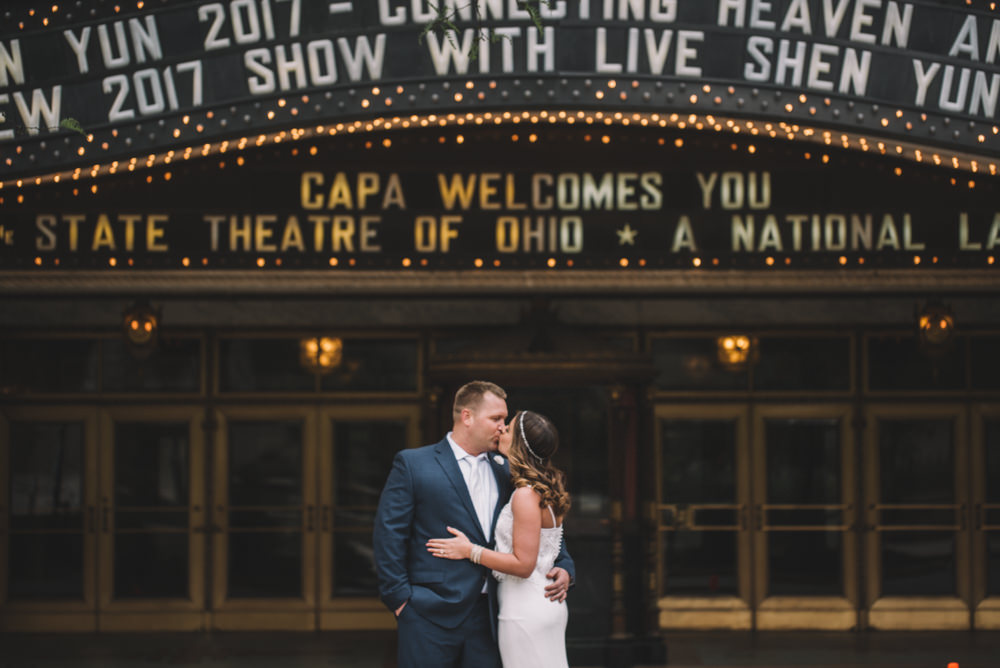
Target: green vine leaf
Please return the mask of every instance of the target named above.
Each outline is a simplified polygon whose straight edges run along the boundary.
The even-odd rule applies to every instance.
[[[551,0],[537,0],[537,2],[527,2],[520,3],[528,12],[540,35],[543,33],[543,27],[540,14],[538,8],[539,5],[543,3],[547,6],[551,6]]]
[[[425,24],[418,38],[418,43],[422,43],[426,35],[432,31],[441,33],[453,47],[458,48],[459,27],[455,24],[458,19],[457,8],[449,12],[444,3],[437,4],[429,3],[430,7],[436,12],[435,19]],[[478,59],[480,48],[479,41],[494,43],[501,39],[491,28],[484,28],[483,23],[482,7],[477,0],[473,0],[466,7],[472,8],[473,22],[476,38],[470,48],[469,58],[473,60]],[[539,34],[543,34],[543,24],[539,9],[542,5],[552,8],[554,0],[517,0],[518,8],[527,11]]]
[[[79,133],[79,134],[84,135],[86,134],[80,123],[75,118],[65,118],[60,121],[59,126],[60,128]]]

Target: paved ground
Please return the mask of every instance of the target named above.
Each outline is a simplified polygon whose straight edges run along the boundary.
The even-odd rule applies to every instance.
[[[960,668],[1000,668],[1000,632],[910,633],[773,633],[693,634],[668,636],[669,667],[673,668],[709,666],[722,667],[767,666],[825,668],[843,668],[849,666],[863,666],[867,668],[948,668],[949,663],[958,663]]]
[[[335,633],[296,633],[110,634],[90,635],[0,634],[0,668],[168,668],[172,666],[193,666],[214,668],[395,668],[395,636],[384,632],[339,632]],[[746,668],[775,667],[842,668],[857,666],[868,668],[947,668],[952,661],[962,668],[1000,668],[1000,632],[968,632],[960,633],[835,633],[727,633],[673,634],[667,636],[668,664],[635,664],[635,668],[703,668]],[[587,668],[611,665],[599,650],[581,651],[577,648],[574,668]]]

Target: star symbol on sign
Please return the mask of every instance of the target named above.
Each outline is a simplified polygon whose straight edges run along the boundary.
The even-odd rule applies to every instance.
[[[616,230],[618,237],[619,245],[635,245],[635,238],[639,232],[631,227],[630,224],[626,223],[623,229]]]

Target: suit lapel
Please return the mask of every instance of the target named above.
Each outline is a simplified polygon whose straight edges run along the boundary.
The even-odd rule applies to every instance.
[[[482,542],[485,538],[466,483],[452,449],[446,438],[436,446],[435,455],[437,460],[468,513],[476,530],[477,538]]]

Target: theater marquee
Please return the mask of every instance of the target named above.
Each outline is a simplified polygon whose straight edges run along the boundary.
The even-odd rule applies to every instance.
[[[5,212],[0,235],[0,269],[37,271],[167,269],[203,272],[224,269],[253,269],[287,273],[305,269],[403,270],[450,269],[776,270],[780,269],[991,268],[1000,249],[1000,218],[995,187],[952,178],[923,166],[863,168],[852,153],[793,154],[774,147],[691,145],[679,139],[640,137],[654,148],[638,151],[639,132],[605,145],[579,129],[515,148],[483,144],[506,137],[500,130],[441,144],[437,133],[421,133],[376,154],[332,139],[304,151],[285,147],[262,149],[254,163],[220,169],[211,163],[173,165],[148,177],[139,172],[110,179],[93,193],[81,193],[78,181],[54,184]],[[475,163],[475,155],[490,154],[490,166]]]
[[[972,171],[995,169],[1000,149],[997,109],[1000,92],[1000,21],[995,10],[983,3],[862,0],[558,0],[541,4],[541,30],[516,0],[483,0],[478,24],[465,0],[442,3],[454,13],[455,32],[424,31],[437,6],[424,0],[309,2],[302,0],[235,0],[224,2],[20,5],[0,15],[0,142],[5,148],[0,174],[8,186],[18,177],[53,174],[79,165],[103,177],[115,162],[161,165],[170,151],[199,150],[214,156],[228,142],[273,140],[286,130],[302,137],[353,127],[376,131],[511,111],[560,112],[596,111],[671,127],[684,127],[690,114],[709,127],[721,119],[774,121],[776,135],[862,146],[860,139],[891,141],[905,157],[921,161],[939,153],[938,159]],[[59,127],[69,117],[80,123],[83,135]]]

